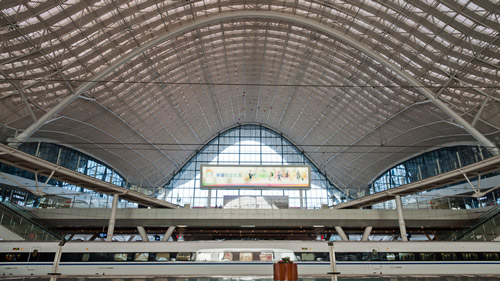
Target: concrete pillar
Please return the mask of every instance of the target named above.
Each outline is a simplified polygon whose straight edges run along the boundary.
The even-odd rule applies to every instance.
[[[368,239],[373,227],[371,226],[367,226],[364,231],[361,241],[368,241]]]
[[[338,226],[335,226],[335,229],[337,233],[338,233],[342,240],[343,241],[349,241],[349,239],[343,230],[342,227]]]
[[[333,274],[332,279],[332,281],[335,280],[337,280],[336,275],[341,273],[336,271],[336,260],[334,247],[334,243],[332,242],[328,242],[329,247],[330,263],[331,268],[331,272],[327,272],[327,274]],[[334,277],[336,278],[333,278]]]
[[[118,204],[119,196],[118,194],[114,194],[113,197],[113,201],[112,205],[111,214],[108,227],[107,236],[106,241],[112,241],[113,236],[114,232],[115,223],[117,206]]]
[[[211,204],[212,192],[212,188],[209,188],[208,191],[207,201],[206,205],[208,205],[205,207],[210,208],[211,208]]]
[[[299,192],[300,192],[300,208],[304,208],[304,190],[301,189]]]
[[[403,215],[401,196],[397,195],[395,197],[397,211],[398,215],[398,219],[401,237],[402,241],[408,241],[405,223]]]
[[[174,226],[169,226],[169,227],[161,241],[162,242],[167,242],[169,238],[170,238],[174,231],[176,227]]]
[[[145,242],[148,242],[149,240],[146,232],[143,226],[137,226],[138,231],[141,237],[141,240]]]
[[[62,274],[58,272],[59,270],[59,266],[62,253],[62,249],[66,242],[67,241],[63,239],[58,245],[58,247],[54,258],[52,270],[48,275],[60,275]]]

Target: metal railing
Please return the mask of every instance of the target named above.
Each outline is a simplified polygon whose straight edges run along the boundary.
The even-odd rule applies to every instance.
[[[31,218],[27,218],[13,210],[12,208],[5,203],[0,204],[0,224],[12,232],[20,236],[26,240],[43,241],[60,240],[59,235],[47,229],[38,223],[33,220],[34,216],[31,215]]]
[[[480,216],[480,219],[478,223],[464,231],[458,232],[454,235],[453,235],[451,240],[460,241],[493,241],[500,236],[500,206],[495,206]]]

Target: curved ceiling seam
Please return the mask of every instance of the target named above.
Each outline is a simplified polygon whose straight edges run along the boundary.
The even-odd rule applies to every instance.
[[[450,124],[443,120],[433,122],[414,127],[410,129],[400,133],[392,137],[389,141],[390,141],[413,131],[416,131],[428,127],[434,126],[441,123]],[[380,147],[374,147],[370,150],[359,154],[356,159],[352,159],[349,163],[345,164],[343,168],[336,173],[335,177],[339,177],[343,172],[345,170],[349,169],[348,167],[355,162],[361,159],[361,157],[365,156],[370,153],[374,153],[373,152]],[[362,169],[360,169],[360,174],[365,171],[369,167],[373,166],[377,162],[387,158],[401,151],[407,147],[402,147],[397,150],[391,152],[387,152],[386,155],[379,157],[376,161],[370,162],[370,164],[366,166]],[[414,146],[419,143],[423,143],[432,139],[441,138],[450,138],[458,136],[467,136],[467,134],[455,134],[453,135],[439,136],[435,136],[430,138],[424,139],[414,143],[408,145],[408,147]],[[356,176],[352,176],[348,174],[343,173],[348,176],[351,180],[347,186],[348,187],[351,182],[356,180]],[[403,162],[398,160],[398,162],[389,164],[391,167],[399,164]],[[426,152],[418,152],[414,154],[421,154]]]
[[[83,124],[103,133],[104,134],[114,139],[120,143],[121,143],[119,140],[112,136],[107,133],[106,131],[102,130],[95,126],[91,124],[83,122],[80,120],[65,116],[60,117],[66,119],[73,121],[77,123]],[[142,173],[142,170],[138,169],[138,171],[142,174],[143,174],[144,178],[149,182],[149,179]],[[145,159],[150,160],[142,154],[136,151],[136,153],[140,155]],[[73,135],[71,134],[64,132],[64,134]],[[128,145],[122,143],[123,145],[128,147]],[[132,152],[136,150],[130,148]],[[114,167],[114,165],[109,165],[110,167]],[[96,157],[96,159],[99,159],[99,157]],[[44,130],[49,131],[49,130],[44,129]],[[154,163],[150,163],[153,165],[154,165]],[[98,144],[94,143],[92,144],[96,144],[97,145]],[[84,151],[78,150],[82,152]],[[58,132],[61,133],[63,132]],[[81,138],[83,137],[78,137]]]
[[[195,47],[194,48],[198,47],[200,51],[198,54],[199,59],[197,59],[203,63],[200,63],[200,69],[202,70],[203,76],[203,77],[209,84],[208,88],[210,92],[210,95],[214,103],[216,112],[217,112],[219,119],[221,123],[221,127],[225,127],[223,118],[222,117],[218,102],[217,101],[211,81],[211,76],[206,68],[207,62],[205,52],[206,54],[206,52],[202,44],[199,29],[196,29],[196,33],[197,37],[195,40],[197,42]]]
[[[163,129],[181,148],[186,149],[168,129],[164,125],[148,107],[144,103],[140,103],[158,123]],[[147,62],[145,68],[144,66],[144,71],[149,70],[149,73],[153,73],[153,80],[157,80],[161,86],[162,82],[159,78],[160,74],[152,67],[151,58],[144,53],[142,53]],[[138,100],[135,90],[130,86],[127,90],[132,93],[133,96]],[[154,97],[156,96],[152,93],[150,88],[145,87],[146,95],[149,91],[149,95]],[[163,152],[164,151],[159,150],[173,162],[178,169],[178,164],[169,156]],[[133,72],[138,74],[141,72],[139,71]],[[123,72],[118,75],[122,77]],[[123,81],[126,81],[126,78],[122,78]],[[199,140],[198,136],[195,134],[196,138]],[[158,73],[158,76],[154,75]],[[163,90],[165,89],[160,86]],[[130,74],[133,75],[135,74]],[[146,78],[148,77],[143,77]],[[167,94],[168,96],[168,91]]]
[[[297,143],[302,146],[302,143],[309,135],[314,129],[316,126],[320,124],[323,120],[324,119],[328,119],[327,116],[329,112],[332,112],[333,107],[334,107],[331,102],[336,101],[335,98],[337,93],[334,93],[335,96],[332,99],[321,113],[320,116],[309,129],[302,137]],[[327,72],[325,68],[325,65],[320,65],[322,71],[321,72],[321,78],[319,75],[317,80],[321,80],[323,76],[325,81],[327,79],[325,73]],[[326,65],[334,65],[333,60],[334,60],[334,56],[330,56],[330,58]],[[338,48],[339,44],[335,44],[336,46],[332,52],[337,53]],[[342,80],[343,76],[340,74],[338,75],[342,78],[337,78],[338,80]],[[320,93],[317,93],[318,97],[319,96],[322,90],[318,90]],[[323,99],[322,95],[319,99]],[[295,124],[298,120],[298,117],[295,122]]]
[[[281,46],[283,50],[280,57],[279,62],[279,67],[274,79],[276,85],[281,75],[283,69],[285,54],[286,54],[285,50],[287,50],[291,39],[290,40],[291,25],[288,25],[288,27],[286,30],[286,37],[284,41],[284,44]],[[275,87],[272,92],[272,95],[270,103],[270,109],[272,109],[273,105],[274,105],[275,99],[277,92],[277,87]],[[265,118],[266,122],[269,122],[269,118],[271,114],[271,110],[268,110],[267,113],[267,117]]]
[[[129,165],[134,169],[140,172],[145,179],[146,175],[143,174],[141,170],[140,170],[123,157],[118,155],[110,150],[103,147],[98,144],[80,136],[75,135],[69,133],[65,131],[56,131],[44,129],[40,129],[39,132],[44,133],[46,132],[52,134],[58,134],[65,135],[80,139],[90,144],[93,144],[97,146],[108,153],[122,160]],[[38,141],[56,144],[61,146],[68,147],[75,150],[79,152],[90,156],[100,161],[113,169],[123,176],[124,174],[120,171],[114,166],[109,164],[109,162],[104,160],[100,157],[98,157],[94,154],[92,154],[86,151],[85,152],[78,148],[68,143],[60,144],[60,141],[56,141],[52,139],[48,138],[36,138],[35,141],[40,140]],[[74,121],[78,121],[76,119],[66,118]],[[124,178],[128,181],[127,177]]]
[[[56,106],[14,139],[16,142],[21,142],[27,139],[32,133],[38,129],[49,119],[59,111],[77,98],[81,94],[96,84],[96,81],[102,78],[132,58],[158,44],[185,32],[210,23],[234,19],[249,18],[253,17],[287,21],[296,24],[302,25],[325,33],[356,48],[390,69],[395,72],[412,85],[418,88],[419,92],[427,97],[459,124],[482,144],[491,149],[495,155],[499,154],[498,148],[488,139],[477,130],[471,126],[460,116],[440,100],[434,97],[433,93],[417,81],[398,68],[381,56],[373,52],[358,41],[356,41],[349,37],[321,24],[297,16],[274,12],[259,12],[248,11],[244,12],[237,12],[223,13],[217,16],[204,18],[198,21],[191,22],[175,30],[157,38],[141,46],[120,59],[113,64],[96,75],[90,81],[79,87],[77,91]]]
[[[227,47],[225,31],[224,24],[220,23],[221,32],[224,39],[222,44],[223,46],[224,65],[226,70],[226,80],[230,82],[229,73],[229,67],[227,55]],[[234,123],[236,123],[236,116],[234,110],[233,100],[232,93],[233,91],[232,86],[229,86],[229,99],[231,107],[232,118]]]
[[[186,63],[183,56],[182,58],[181,55],[181,51],[178,50],[179,46],[173,42],[170,44],[172,45],[174,50],[175,50],[175,57],[179,63],[179,65],[183,67],[176,67],[178,68],[180,72],[184,72],[184,75],[188,81],[190,81],[192,76],[187,73],[186,67]],[[212,126],[210,126],[210,122],[207,118],[208,114],[203,109],[199,100],[198,94],[196,94],[195,90],[194,92],[193,83],[189,82],[187,85],[191,90],[195,99],[206,124],[210,131],[211,132],[213,132]],[[192,112],[192,109],[189,103],[186,103],[188,107]],[[179,90],[183,93],[183,89]]]
[[[351,122],[356,116],[359,111],[361,111],[361,107],[355,107],[355,112],[353,112],[348,120],[346,120],[339,126],[336,129],[329,137],[324,140],[322,144],[317,147],[313,152],[315,152],[317,151],[323,146],[327,143],[335,136],[338,134],[340,134],[344,127],[351,123]],[[322,170],[326,165],[327,163],[327,161],[323,161],[322,165],[318,167]],[[353,94],[352,98],[354,99],[355,96]],[[340,114],[340,113],[341,112],[337,113]]]
[[[357,139],[349,145],[345,147],[345,148],[338,152],[337,152],[329,158],[323,163],[323,165],[327,165],[328,163],[346,150],[350,148],[356,144],[358,142],[369,136],[373,133],[380,129],[383,125],[399,115],[402,114],[408,109],[418,104],[412,104],[404,109],[397,112],[389,118],[386,119],[381,122],[376,122],[378,123],[373,129],[369,131],[364,133],[364,135]],[[346,166],[344,166],[344,168],[335,175],[334,174],[332,179],[338,176]]]
[[[144,135],[139,132],[132,126],[115,113],[105,106],[98,101],[97,100],[93,100],[93,102],[100,106],[112,115],[123,123],[127,125],[134,132],[145,140],[152,145],[153,145]],[[80,122],[82,123],[94,127],[108,135],[115,140],[136,153],[141,156],[149,162],[154,166],[155,166],[157,170],[161,172],[162,170],[153,162],[147,157],[138,151],[132,148],[127,144],[123,143],[115,137],[110,135],[98,128],[88,123]],[[145,178],[149,183],[152,187],[154,185],[150,182],[149,178],[145,177]],[[168,159],[172,161],[175,165],[176,164],[169,156]]]
[[[423,152],[419,152],[411,154],[406,157],[396,165],[392,164],[385,165],[384,167],[379,170],[385,171],[367,180],[368,183],[372,183],[379,177],[385,174],[387,171],[400,164],[402,164],[406,161],[419,156],[428,152],[448,147],[458,146],[462,145],[471,146],[475,146],[478,144],[474,142],[464,141],[456,141],[452,140],[454,141],[449,141],[439,146],[435,146],[428,148]],[[434,137],[425,139],[422,142],[448,137],[449,136],[436,136]],[[378,159],[371,164],[368,166],[372,166],[383,159],[385,159],[385,157]],[[449,137],[458,137],[467,136],[467,134],[461,134],[457,135],[452,135]],[[412,144],[413,145],[418,145],[419,142]],[[364,172],[367,169],[363,169]],[[397,153],[399,152],[394,152]]]
[[[306,76],[306,69],[309,69],[309,65],[311,64],[311,60],[307,59],[307,56],[303,56],[301,59],[297,60],[298,71],[296,73],[293,79],[297,85],[303,81]],[[280,118],[277,125],[278,128],[281,127],[281,123],[285,115],[289,116],[290,106],[290,101],[293,101],[295,97],[298,93],[298,86],[293,86],[288,97],[288,99],[283,110]],[[308,40],[305,44],[305,50],[309,49],[311,45],[313,40]],[[291,133],[293,126],[291,126],[288,131],[288,133]],[[289,126],[287,119],[283,124]],[[300,112],[298,118],[299,118],[301,114]]]
[[[163,124],[156,116],[152,111],[143,104],[145,103],[140,103],[144,109],[148,111],[153,118],[167,133],[169,135],[173,138],[172,139],[184,149],[186,148],[181,144],[178,141]],[[150,144],[158,150],[162,154],[168,159],[178,168],[178,164],[167,154],[153,143],[141,133],[137,131],[138,134],[142,137]],[[137,96],[133,90],[128,91],[131,92],[133,96],[137,99]],[[107,112],[108,111],[117,117],[118,116],[106,107]],[[120,116],[120,119],[122,122],[126,122],[121,118]],[[132,126],[127,124],[128,126],[132,128]]]
[[[260,76],[258,84],[262,84],[263,77],[264,71],[264,63],[266,56],[264,55],[266,52],[268,48],[268,40],[269,22],[267,22],[266,25],[265,32],[263,49],[262,54],[263,52],[262,58],[260,62]],[[259,116],[261,98],[262,92],[262,87],[259,87],[258,90],[256,107],[255,114],[256,117],[254,118],[256,121],[258,114]]]
[[[307,45],[304,49],[304,53],[305,55],[304,59],[307,59],[307,63],[304,67],[304,72],[306,72],[306,69],[310,69],[309,65],[312,64],[313,69],[318,72],[318,75],[312,75],[312,79],[306,79],[308,78],[305,73],[301,81],[315,81],[314,83],[309,82],[308,84],[316,85],[320,85],[319,80],[320,82],[325,75],[326,71],[323,69],[324,65],[316,63],[310,58],[316,52],[322,53],[326,46],[326,44],[322,44],[321,48],[311,50],[311,45],[313,40],[309,40]],[[288,130],[288,134],[291,134],[297,123],[308,106],[312,96],[314,93],[314,89],[309,91],[307,102],[303,102],[302,109],[301,107],[300,112],[295,119],[295,120]],[[331,55],[328,62],[326,62],[326,65],[330,65],[332,61],[334,56]],[[315,123],[312,127],[316,126],[317,119]],[[297,143],[302,143],[303,137],[302,140]],[[312,36],[316,36],[314,33]],[[309,132],[313,129],[311,128]]]
[[[33,43],[31,39],[23,33],[17,25],[13,24],[7,16],[2,12],[0,12],[3,18],[7,21],[9,25],[14,27],[17,32],[27,41],[35,51],[35,53],[40,53],[43,57],[49,64],[51,66],[55,67],[58,73],[61,74],[60,70],[58,65],[53,62],[44,52]],[[32,103],[37,107],[37,103],[31,101],[30,97],[25,95],[23,87],[18,87],[12,80],[8,79],[9,83],[17,90],[29,112],[34,122],[37,122],[37,118],[34,113],[29,104]],[[4,73],[2,69],[2,73],[7,79],[10,75]],[[70,91],[72,90],[70,86]]]

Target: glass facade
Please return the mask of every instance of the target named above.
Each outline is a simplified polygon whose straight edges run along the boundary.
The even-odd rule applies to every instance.
[[[34,143],[23,143],[18,149],[22,151],[48,161],[103,181],[109,182],[119,186],[128,188],[126,180],[112,168],[94,158],[73,149],[52,143],[32,142]],[[107,195],[90,190],[61,181],[50,179],[48,182],[49,185],[61,187],[65,189],[74,191],[80,193],[92,193],[99,197],[107,199]],[[0,162],[0,172],[3,172],[33,180],[35,180],[35,174]],[[48,178],[38,175],[38,182],[45,182]]]
[[[463,167],[493,156],[489,151],[483,148],[475,146],[457,146],[453,147],[448,147],[425,153],[410,159],[390,169],[377,178],[370,186],[370,195],[406,184],[414,182]]]
[[[374,181],[368,188],[371,194],[380,192],[431,177],[466,166],[493,156],[493,154],[483,147],[473,146],[457,146],[453,147],[448,147],[428,152],[417,156],[401,163],[385,172]],[[419,202],[418,196],[413,197],[409,196],[403,198],[403,204],[415,205],[415,201],[418,208],[446,208],[455,209],[484,207],[490,205],[494,205],[498,204],[498,192],[492,192],[483,198],[470,198],[462,197],[458,198],[448,197],[430,197]],[[395,204],[394,199],[386,202],[371,206],[378,209],[388,209],[395,208]],[[498,176],[500,172],[493,172],[481,177],[487,177]],[[455,183],[455,185],[465,182],[465,178],[464,181],[459,183]],[[422,194],[428,192],[426,191],[419,193]],[[440,188],[445,188],[448,186],[444,186]]]
[[[157,196],[175,204],[189,204],[193,207],[228,207],[227,201],[233,198],[238,198],[240,204],[230,206],[237,207],[263,208],[262,204],[267,204],[273,205],[272,201],[288,200],[288,208],[319,208],[323,205],[331,205],[340,203],[344,194],[334,186],[296,146],[279,134],[267,128],[257,125],[242,125],[223,132],[207,144],[195,155],[190,159],[165,187],[164,193]],[[214,165],[309,165],[311,169],[311,188],[307,190],[259,189],[214,189],[210,190],[200,189],[200,168],[201,164]]]

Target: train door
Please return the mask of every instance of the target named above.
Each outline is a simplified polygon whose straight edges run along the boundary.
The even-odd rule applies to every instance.
[[[37,262],[39,259],[39,254],[40,248],[38,247],[33,247],[32,249],[31,247],[30,256],[29,254],[27,269],[28,273],[32,273],[35,271]]]
[[[371,268],[373,272],[373,274],[380,274],[382,273],[382,269],[381,260],[378,247],[370,247],[370,260]]]

